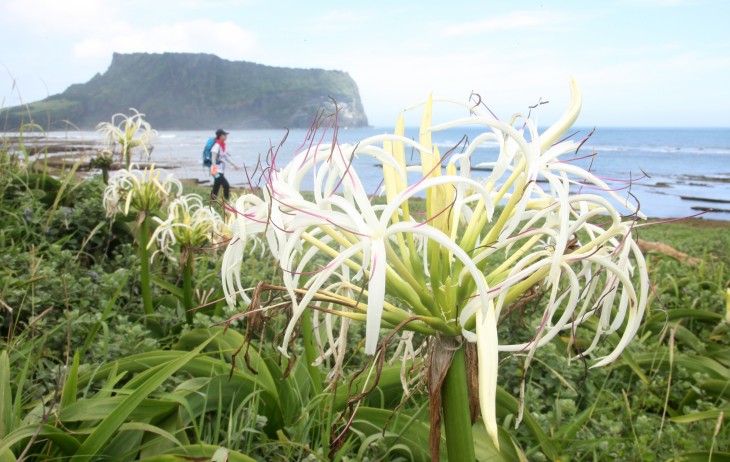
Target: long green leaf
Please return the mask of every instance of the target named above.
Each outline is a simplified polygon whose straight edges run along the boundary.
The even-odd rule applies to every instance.
[[[176,351],[156,350],[154,351],[126,356],[112,363],[104,365],[96,370],[83,375],[79,377],[79,381],[80,385],[87,385],[90,381],[107,377],[112,370],[121,373],[139,373],[180,358],[186,357],[188,353],[184,351]],[[230,371],[230,365],[226,363],[207,356],[196,356],[184,364],[184,370],[194,376],[208,376],[213,373],[226,373]]]
[[[367,437],[378,434],[384,434],[384,439],[387,446],[402,445],[408,451],[401,451],[400,455],[407,457],[414,461],[430,461],[429,430],[429,424],[420,419],[416,419],[407,412],[403,411],[395,413],[391,410],[366,407],[361,406],[357,411],[352,423],[352,430],[361,436],[364,441],[363,436]],[[400,432],[405,425],[409,429],[405,432]],[[445,451],[442,451],[442,458],[445,459]],[[440,446],[445,450],[445,445]]]
[[[191,445],[172,450],[166,454],[140,459],[140,462],[189,462],[192,460],[212,460],[214,455],[221,447],[205,444]],[[256,462],[255,460],[237,451],[227,449],[227,454],[228,462]]]
[[[142,444],[145,433],[143,430],[132,430],[122,431],[124,424],[119,429],[113,436],[107,444],[105,444],[100,454],[93,459],[103,461],[107,460],[118,462],[134,462],[138,457]]]
[[[245,337],[239,333],[231,329],[226,330],[222,327],[215,327],[207,329],[196,329],[182,336],[175,348],[188,348],[201,343],[205,339],[214,337],[209,347],[218,349],[228,361],[232,361],[232,354],[242,346],[244,346],[236,357],[236,370],[249,371],[244,358],[245,348]],[[250,366],[256,370],[256,374],[264,388],[273,393],[277,388],[277,384],[267,364],[259,355],[257,349],[252,347],[248,350]]]
[[[730,378],[724,380],[716,379],[710,379],[705,381],[700,384],[700,388],[714,397],[720,399],[730,400]]]
[[[154,391],[167,379],[195,357],[208,343],[210,339],[190,352],[161,366],[152,377],[138,388],[130,395],[111,413],[98,425],[92,434],[87,437],[77,453],[70,462],[84,462],[92,460],[102,449],[118,430],[132,412],[148,395]]]
[[[527,462],[527,457],[521,450],[507,431],[502,427],[498,427],[498,436],[501,449],[497,449],[487,433],[484,425],[481,420],[478,420],[473,427],[473,432],[475,443],[476,461],[503,462]]]
[[[175,440],[174,442],[163,436],[150,432],[146,434],[138,455],[140,459],[142,459],[156,455],[162,454],[180,447],[191,444],[186,432],[187,428],[182,419],[180,413],[174,413],[162,421],[155,424],[156,427],[172,436]],[[192,434],[196,434],[194,429]]]
[[[660,329],[664,328],[665,323],[677,320],[681,320],[688,319],[711,323],[715,323],[722,320],[722,315],[711,311],[692,309],[672,309],[665,312],[655,314],[645,321],[645,328],[652,327],[657,327]]]
[[[643,383],[647,384],[651,383],[649,379],[644,372],[644,371],[636,362],[631,352],[626,349],[621,353],[620,361],[622,361],[631,368],[631,369],[639,378]]]
[[[66,456],[76,453],[80,445],[77,439],[54,427],[49,425],[43,425],[39,430],[38,425],[27,425],[13,431],[0,440],[0,454],[19,443],[29,439],[35,435],[41,438],[50,440],[56,444]]]
[[[118,396],[103,398],[98,398],[94,397],[80,400],[73,404],[62,408],[59,419],[63,422],[70,422],[93,421],[102,419],[119,407],[123,405],[129,396]],[[128,418],[135,421],[147,419],[168,414],[178,408],[178,402],[158,399],[149,399],[145,398],[139,402],[137,406],[129,413]]]
[[[116,384],[123,380],[126,377],[127,373],[126,371],[122,371],[121,373],[117,373],[118,371],[117,367],[113,367],[107,372],[109,373],[105,375],[106,379],[103,386],[94,396],[95,399],[107,398],[111,396],[118,391],[115,388]],[[92,385],[89,383],[87,387],[87,392],[89,391],[88,389]],[[114,361],[113,365],[115,366],[118,364]]]
[[[691,423],[708,419],[717,420],[722,412],[726,416],[730,416],[730,408],[723,409],[716,409],[707,411],[703,411],[679,416],[673,417],[668,420],[677,423]]]
[[[280,408],[253,382],[245,380],[237,380],[235,375],[229,381],[229,376],[225,374],[211,377],[205,387],[186,395],[186,403],[182,408],[186,411],[182,414],[184,426],[194,424],[199,419],[204,419],[209,412],[220,413],[222,409],[226,409],[235,404],[255,399],[256,401],[255,410],[256,414],[267,417],[267,424],[265,429],[271,436],[283,426]]]
[[[719,363],[706,356],[683,354],[674,358],[674,367],[683,368],[693,372],[698,372],[706,374],[713,378],[720,379],[725,379],[730,376],[730,370]],[[634,356],[636,363],[643,368],[657,368],[666,370],[670,370],[669,354],[658,356],[654,353],[642,353]],[[617,363],[616,367],[622,366],[622,363]]]
[[[594,413],[598,401],[594,401],[593,405],[590,408],[586,409],[578,415],[572,418],[569,423],[560,427],[554,438],[568,442],[568,447],[575,436],[588,421]]]
[[[700,452],[693,452],[682,454],[680,458],[670,460],[670,462],[730,462],[730,452],[716,452],[702,451]]]
[[[16,462],[17,460],[13,453],[8,449],[3,452],[0,453],[0,462]]]
[[[73,361],[62,390],[61,401],[61,410],[75,402],[76,402],[78,387],[79,354],[77,351],[74,355]]]
[[[183,290],[177,286],[162,279],[162,278],[151,276],[150,279],[151,282],[156,285],[175,296],[177,299],[182,300],[183,298]]]
[[[13,423],[13,391],[10,387],[10,361],[7,353],[4,349],[0,354],[0,440],[9,433]],[[15,457],[10,449],[0,450],[0,462],[15,462]]]
[[[48,210],[48,218],[44,228],[49,228],[51,224],[53,216],[53,213],[62,199],[65,191],[69,184],[74,179],[74,175],[76,171],[82,163],[82,160],[80,159],[73,164],[72,168],[68,171],[57,192],[54,202]]]
[[[713,359],[721,363],[726,367],[730,367],[730,348],[726,348],[718,346],[713,344],[713,345],[708,346],[706,354]]]
[[[377,403],[381,408],[391,404],[394,399],[399,401],[403,391],[401,380],[401,366],[384,366],[382,370],[376,388],[373,392],[373,399],[366,399],[369,404],[374,407],[378,407],[374,401],[379,398],[387,402],[381,403]],[[337,412],[344,407],[350,395],[360,393],[367,382],[367,374],[363,374],[350,384],[350,380],[343,381],[337,388],[334,403],[334,408]]]
[[[9,358],[7,352],[3,350],[0,354],[0,438],[6,436],[10,431],[12,427],[13,416],[12,401],[12,397],[13,395],[10,383],[10,377]]]
[[[250,393],[256,390],[261,390],[269,415],[266,416],[274,420],[281,414],[276,397],[276,389],[271,393],[262,383],[260,377],[250,372],[246,369],[236,370],[231,374],[231,365],[223,360],[202,356],[197,356],[184,365],[180,370],[202,380],[201,386],[206,386],[210,381],[219,380],[230,383],[226,387],[232,389],[239,390],[239,396],[243,393]],[[174,359],[188,354],[180,351],[158,351],[123,358],[114,363],[123,371],[130,373],[140,373],[146,376],[156,367]],[[116,390],[116,392],[131,392],[130,383],[141,384],[137,376],[127,383],[124,390]],[[107,374],[106,368],[100,368],[94,376],[103,377]],[[85,376],[81,380],[87,381],[92,380],[91,376]],[[194,387],[182,394],[192,393]],[[192,400],[196,399],[192,394],[188,399]],[[168,396],[161,393],[159,396]],[[169,395],[170,399],[175,395]]]

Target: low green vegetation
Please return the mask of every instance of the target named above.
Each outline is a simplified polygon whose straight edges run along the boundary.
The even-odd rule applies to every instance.
[[[323,106],[331,107],[333,97],[345,111],[340,115],[343,125],[364,127],[368,124],[356,82],[344,71],[275,67],[243,61],[228,61],[211,54],[191,53],[114,53],[109,68],[86,82],[72,85],[63,92],[30,104],[0,109],[0,116],[5,130],[15,130],[31,120],[49,130],[65,130],[70,126],[90,129],[121,109],[136,108],[147,115],[149,121],[158,129],[208,129],[223,125],[228,129],[251,128],[305,128],[310,126],[312,116]]]
[[[294,339],[289,360],[277,350],[286,317],[239,316],[247,306],[228,306],[223,297],[220,274],[222,245],[177,246],[152,259],[148,276],[142,272],[140,259],[155,249],[139,245],[168,217],[164,204],[150,211],[109,216],[103,205],[104,184],[99,177],[78,181],[69,175],[56,178],[28,166],[24,160],[0,152],[0,334],[0,462],[54,460],[88,461],[291,460],[429,460],[429,408],[423,378],[410,374],[412,363],[384,363],[375,386],[363,350],[364,329],[352,324],[343,376],[331,380],[329,362],[313,368],[307,335]],[[635,460],[730,461],[730,302],[726,295],[730,281],[730,223],[695,220],[636,228],[635,232],[644,240],[664,243],[697,259],[684,261],[654,250],[646,255],[655,292],[638,337],[612,366],[589,371],[580,358],[569,361],[590,339],[587,333],[557,338],[535,359],[526,379],[525,416],[515,430],[523,357],[503,355],[497,401],[501,453],[496,452],[480,421],[473,426],[477,459],[546,461]],[[262,242],[245,259],[242,286],[254,288],[261,280],[274,285],[281,279]],[[360,402],[350,398],[365,387],[371,390]],[[610,350],[619,337],[608,337],[602,348]],[[307,319],[317,330],[324,319],[316,316]],[[525,322],[516,315],[505,323]],[[224,218],[218,204],[211,205]]]

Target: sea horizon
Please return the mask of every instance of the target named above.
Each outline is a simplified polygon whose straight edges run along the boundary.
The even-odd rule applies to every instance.
[[[561,158],[567,160],[573,157],[589,157],[575,162],[607,181],[617,194],[633,203],[638,199],[640,208],[647,216],[659,218],[677,218],[691,216],[708,209],[720,210],[704,213],[704,217],[719,220],[730,220],[730,128],[614,127],[584,127],[573,127],[574,139],[579,140],[594,132],[581,148],[579,155],[566,155]],[[205,130],[159,130],[150,160],[166,167],[179,179],[195,179],[203,184],[209,182],[208,171],[200,165],[203,146],[215,129]],[[303,143],[307,133],[307,129],[229,129],[228,150],[237,162],[252,167],[288,133],[287,141],[279,151],[277,164],[281,167]],[[468,127],[434,132],[433,140],[442,153],[459,144],[465,134],[470,141],[484,129]],[[361,158],[355,164],[364,186],[373,194],[382,181],[382,172],[373,158]],[[366,128],[341,128],[338,133],[339,143],[354,143],[366,137],[393,131],[392,126],[374,126]],[[472,159],[472,167],[487,165],[496,154],[496,148],[487,145],[478,147]],[[50,138],[66,137],[70,139],[99,140],[99,135],[92,131],[69,131],[45,133]],[[226,173],[233,186],[247,186],[246,173],[232,170]],[[418,126],[406,127],[406,136],[418,138]],[[488,171],[474,172],[473,176],[483,178],[489,175]],[[620,207],[621,213],[631,213],[630,208]],[[323,139],[331,141],[331,131]]]

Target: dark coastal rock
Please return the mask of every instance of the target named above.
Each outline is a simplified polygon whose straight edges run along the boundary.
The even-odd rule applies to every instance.
[[[698,197],[694,196],[688,196],[682,195],[679,197],[683,200],[686,200],[704,202],[721,203],[726,204],[730,204],[730,200],[726,199],[718,198]]]
[[[720,213],[730,213],[730,209],[713,208],[707,207],[698,206],[694,206],[690,208],[693,210],[705,212]]]
[[[151,54],[145,53],[120,54],[115,52],[109,69],[83,84],[74,84],[62,93],[28,105],[0,111],[0,116],[6,130],[12,130],[31,120],[47,129],[65,128],[66,120],[83,129],[93,129],[97,123],[110,120],[114,113],[129,113],[129,108],[135,108],[146,115],[146,119],[157,129],[214,129],[222,126],[228,129],[293,128],[310,127],[319,109],[332,110],[336,101],[339,111],[340,126],[368,126],[356,83],[346,72],[317,69],[297,69],[267,66],[243,61],[229,61],[210,54],[176,53]]]
[[[726,183],[730,183],[730,177],[721,176],[717,175],[680,175],[679,178],[690,184],[699,181],[703,182]]]

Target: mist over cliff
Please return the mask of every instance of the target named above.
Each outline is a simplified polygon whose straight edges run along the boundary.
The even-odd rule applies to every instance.
[[[355,81],[345,71],[273,67],[250,62],[225,60],[211,54],[179,53],[151,54],[147,53],[115,54],[107,71],[96,75],[86,83],[72,85],[62,93],[28,105],[14,107],[0,112],[0,128],[14,129],[31,120],[47,129],[65,128],[66,120],[84,129],[92,129],[98,122],[110,120],[113,114],[135,108],[146,115],[146,119],[157,129],[207,129],[222,127],[234,129],[257,128],[288,128],[309,127],[319,108],[334,109],[333,99],[338,105],[340,125],[356,127],[368,125]]]

